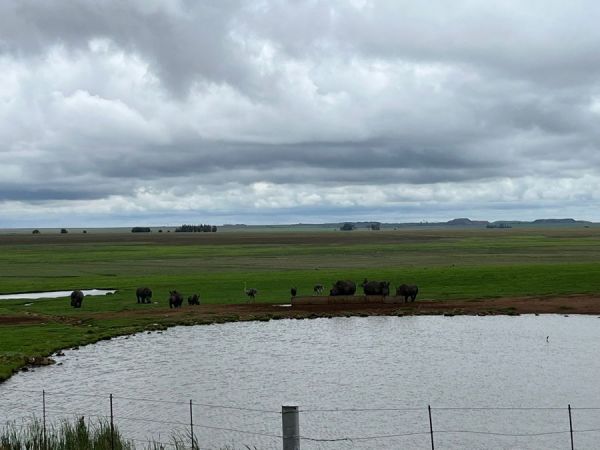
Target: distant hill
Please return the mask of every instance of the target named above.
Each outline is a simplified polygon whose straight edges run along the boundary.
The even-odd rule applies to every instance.
[[[440,222],[407,222],[389,223],[374,221],[351,221],[308,224],[304,223],[281,225],[246,225],[242,224],[230,225],[225,225],[220,228],[226,231],[244,230],[251,231],[270,230],[293,231],[311,231],[326,230],[333,231],[338,230],[346,223],[350,223],[354,225],[354,230],[363,232],[366,230],[371,230],[372,224],[380,224],[381,229],[431,228],[442,227],[495,228],[532,227],[538,226],[542,227],[579,226],[577,225],[586,226],[593,225],[594,222],[578,220],[572,218],[558,219],[539,219],[532,221],[506,220],[501,220],[492,222],[485,220],[474,220],[462,217]]]
[[[583,227],[587,228],[594,227],[600,227],[600,223],[570,218],[544,218],[531,221],[511,220],[499,220],[490,222],[486,220],[474,220],[464,217],[438,222],[403,222],[353,221],[318,223],[274,224],[267,225],[225,224],[219,227],[219,231],[230,232],[275,232],[336,232],[346,223],[353,223],[355,232],[371,232],[377,229],[386,230],[441,228],[445,227],[452,228],[458,228],[463,227],[468,229],[491,228],[495,229],[547,227]],[[71,234],[120,233],[131,233],[131,228],[125,227],[103,228],[85,227],[87,228],[69,227],[67,231]],[[0,228],[0,234],[31,234],[34,228]],[[151,232],[171,232],[176,230],[174,226],[149,226]],[[42,235],[50,234],[60,234],[60,228],[37,228]]]
[[[489,224],[489,221],[473,221],[467,218],[456,218],[445,222],[445,224],[450,225],[468,226],[473,225],[481,225],[485,226],[485,225]]]
[[[551,218],[549,219],[538,219],[533,221],[532,223],[537,224],[571,224],[584,223],[588,224],[592,222],[586,221],[576,220],[572,218],[557,219],[553,219]]]

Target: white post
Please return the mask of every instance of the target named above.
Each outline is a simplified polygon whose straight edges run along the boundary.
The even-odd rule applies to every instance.
[[[282,426],[283,446],[283,450],[300,450],[300,439],[299,416],[298,406],[282,406]]]

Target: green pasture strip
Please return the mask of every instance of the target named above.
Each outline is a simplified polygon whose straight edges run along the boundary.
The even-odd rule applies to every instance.
[[[585,293],[600,292],[600,263],[580,263],[576,264],[538,264],[469,266],[360,268],[307,270],[231,271],[219,273],[210,273],[150,275],[143,277],[117,277],[113,280],[118,292],[114,295],[85,297],[82,310],[71,309],[68,298],[29,300],[0,300],[0,314],[29,313],[76,316],[92,312],[150,309],[166,306],[170,290],[176,289],[186,297],[195,293],[199,294],[202,303],[242,303],[248,300],[244,292],[244,287],[253,287],[259,290],[257,301],[275,303],[288,303],[291,287],[297,287],[299,295],[312,295],[314,284],[322,284],[328,288],[338,279],[352,279],[358,284],[365,278],[392,281],[392,289],[402,283],[414,283],[420,286],[420,297],[440,300],[490,297]],[[154,293],[152,300],[160,304],[142,305],[136,304],[135,289],[142,285],[150,286]],[[80,284],[94,283],[98,279],[81,277]]]
[[[48,243],[12,245],[3,245],[0,254],[0,268],[4,265],[35,264],[42,262],[46,264],[63,264],[70,263],[83,264],[107,262],[139,262],[149,259],[170,261],[174,259],[245,257],[268,257],[304,255],[340,255],[405,252],[424,253],[428,252],[445,254],[454,252],[479,254],[494,251],[523,253],[528,251],[541,252],[542,255],[551,252],[562,251],[589,252],[600,249],[600,235],[575,236],[533,234],[529,235],[451,235],[408,235],[396,242],[356,243],[349,241],[344,243],[322,244],[299,243],[295,244],[230,244],[212,245],[207,243],[188,245],[181,245],[174,241],[169,243],[123,242],[117,243],[98,243],[92,244],[77,242],[62,244]]]
[[[461,233],[434,235],[435,239],[423,234],[401,234],[402,242],[373,243],[299,244],[187,245],[137,242],[111,243],[95,243],[4,245],[0,247],[0,293],[46,290],[69,290],[77,288],[121,288],[130,281],[170,277],[175,285],[179,277],[186,275],[202,277],[208,273],[217,278],[223,273],[290,270],[303,271],[320,269],[347,271],[372,267],[380,271],[393,267],[413,267],[493,265],[600,262],[600,236],[593,234],[575,237],[571,233],[546,235],[532,232],[528,234],[483,235],[479,233],[472,235]]]

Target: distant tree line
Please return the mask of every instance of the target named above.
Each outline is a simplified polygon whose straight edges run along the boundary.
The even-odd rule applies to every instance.
[[[217,227],[213,225],[204,224],[196,225],[189,225],[185,224],[175,229],[175,232],[215,232],[217,231]]]
[[[352,231],[358,228],[366,228],[375,231],[381,230],[381,222],[362,222],[358,224],[350,222],[345,222],[340,228],[341,231]]]
[[[486,228],[500,228],[504,229],[508,228],[512,228],[511,224],[504,223],[492,224],[494,223],[486,225]]]
[[[151,229],[148,227],[133,227],[131,230],[132,233],[151,232]]]

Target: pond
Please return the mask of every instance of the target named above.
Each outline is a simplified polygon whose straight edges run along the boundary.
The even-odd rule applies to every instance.
[[[194,432],[203,448],[281,448],[281,406],[288,404],[300,406],[300,431],[303,449],[373,449],[392,448],[431,449],[427,406],[431,404],[435,449],[562,449],[570,447],[568,404],[572,406],[575,448],[597,448],[600,428],[600,386],[600,318],[588,316],[530,315],[514,317],[433,316],[345,318],[232,323],[220,325],[172,328],[163,332],[120,338],[65,352],[59,364],[19,374],[0,386],[0,422],[42,414],[42,389],[47,390],[46,405],[49,420],[78,415],[95,418],[108,416],[110,409],[108,394],[112,392],[115,421],[126,436],[142,441],[150,436],[166,442],[173,431],[185,434],[189,428],[189,399],[193,400]]]
[[[58,291],[38,292],[22,293],[0,294],[0,300],[18,300],[20,299],[29,300],[47,298],[59,298],[70,297],[72,290],[67,291]],[[117,290],[107,289],[86,289],[82,291],[85,296],[97,296],[110,294],[114,294]]]

